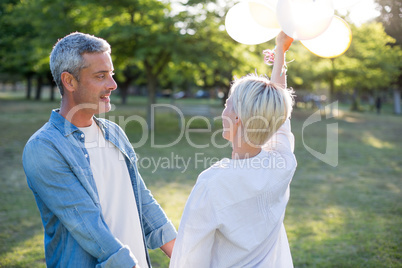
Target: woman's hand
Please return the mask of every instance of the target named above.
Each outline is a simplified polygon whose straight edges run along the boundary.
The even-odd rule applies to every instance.
[[[276,49],[280,49],[281,51],[286,52],[289,48],[294,40],[294,39],[285,34],[283,31],[281,31],[276,38]]]

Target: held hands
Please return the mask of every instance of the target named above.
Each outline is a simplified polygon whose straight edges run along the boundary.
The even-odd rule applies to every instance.
[[[279,50],[285,52],[288,50],[294,40],[294,39],[288,36],[282,31],[281,31],[276,38],[276,50]]]

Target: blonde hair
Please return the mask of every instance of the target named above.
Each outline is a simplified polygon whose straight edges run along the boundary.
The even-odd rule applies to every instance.
[[[234,81],[230,91],[234,111],[242,122],[243,130],[242,136],[245,141],[255,146],[261,146],[268,141],[291,114],[293,103],[293,90],[284,88],[277,84],[271,82],[267,76],[254,74],[250,74]]]

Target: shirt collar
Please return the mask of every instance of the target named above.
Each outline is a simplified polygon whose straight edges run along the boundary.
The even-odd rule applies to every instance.
[[[51,114],[49,122],[53,124],[64,136],[68,136],[77,131],[80,131],[77,127],[67,120],[61,115],[60,114],[60,109],[54,109]],[[105,127],[103,123],[94,116],[93,118],[103,132]]]

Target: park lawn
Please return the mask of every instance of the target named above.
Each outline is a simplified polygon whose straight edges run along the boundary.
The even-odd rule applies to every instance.
[[[286,215],[285,222],[295,267],[402,267],[402,262],[402,158],[399,153],[402,146],[402,118],[390,114],[354,113],[342,109],[338,117],[315,123],[303,128],[303,124],[314,110],[294,110],[291,126],[297,142],[295,152],[298,162],[298,167],[291,185],[291,196]],[[58,106],[58,102],[16,100],[2,98],[0,105],[0,267],[44,267],[43,229],[33,196],[27,185],[21,162],[22,150],[29,137],[48,120],[51,109]],[[173,146],[166,148],[152,148],[151,135],[144,145],[136,149],[140,157],[139,162],[140,171],[146,183],[176,227],[179,226],[182,210],[199,173],[219,158],[230,156],[230,148],[220,136],[220,123],[218,119],[213,129],[204,133],[190,133],[188,137],[184,137]],[[105,116],[123,124],[132,143],[140,142],[142,135],[141,125],[133,121],[124,120],[135,114],[145,117],[145,102],[141,101],[126,105],[116,105],[116,109]],[[180,134],[176,115],[162,112],[157,114],[154,135],[154,144],[161,145],[174,142]],[[339,159],[338,165],[334,167],[322,162],[306,150],[306,146],[325,154],[326,136],[326,127],[329,123],[338,125]],[[168,267],[169,261],[160,250],[151,250],[151,259],[154,267]],[[191,124],[191,128],[206,127],[205,122],[198,120]],[[167,164],[156,166],[152,163],[152,159]],[[187,169],[180,159],[190,160]],[[177,159],[176,163],[167,165],[168,159]],[[191,144],[204,145],[205,148],[194,148]],[[216,108],[216,103],[203,102]],[[221,148],[216,148],[212,143],[218,144]]]

